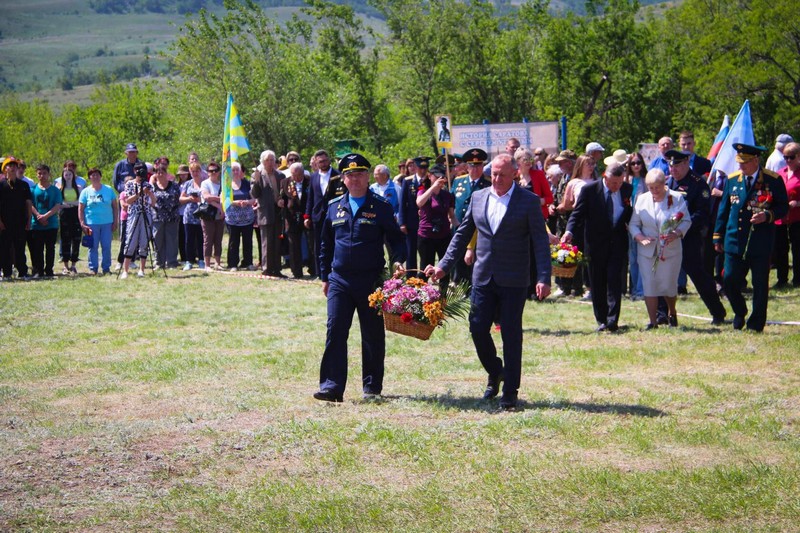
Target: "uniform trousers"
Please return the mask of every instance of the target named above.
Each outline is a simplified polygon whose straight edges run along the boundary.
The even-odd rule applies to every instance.
[[[342,276],[333,271],[329,276],[329,285],[327,299],[327,310],[328,314],[326,342],[320,368],[320,390],[333,392],[338,395],[343,395],[347,380],[347,343],[354,313],[358,313],[361,332],[362,366],[362,384],[364,393],[381,394],[384,374],[385,334],[383,321],[374,308],[369,307],[368,297],[375,289],[379,280],[380,272],[369,273],[361,272]]]
[[[522,315],[526,300],[526,290],[522,287],[500,287],[492,278],[487,285],[473,285],[471,293],[471,307],[469,319],[469,327],[479,360],[488,374],[493,377],[502,375],[504,377],[503,398],[516,399],[521,379],[522,333]],[[491,335],[491,328],[497,311],[502,324],[501,335],[503,342],[503,361],[497,355],[497,350]]]
[[[729,253],[725,253],[725,261],[723,282],[726,295],[736,316],[743,318],[747,315],[748,310],[742,290],[748,270],[750,269],[753,292],[752,313],[748,319],[746,324],[748,328],[757,331],[762,331],[766,323],[769,286],[770,260],[769,256],[751,256],[747,254],[743,256]]]

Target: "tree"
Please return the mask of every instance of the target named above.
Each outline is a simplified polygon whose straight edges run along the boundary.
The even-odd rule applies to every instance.
[[[330,145],[336,123],[338,79],[320,65],[309,52],[311,31],[307,23],[296,18],[283,28],[252,1],[241,3],[234,0],[225,0],[226,14],[221,18],[205,11],[182,27],[169,56],[179,76],[171,82],[175,90],[170,95],[170,101],[177,113],[179,142],[185,146],[220,154],[227,91],[233,93],[254,153],[268,147],[280,152],[292,149],[311,149]]]

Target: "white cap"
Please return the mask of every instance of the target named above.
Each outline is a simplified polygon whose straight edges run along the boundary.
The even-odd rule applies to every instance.
[[[606,150],[597,142],[591,142],[586,145],[585,153],[589,154],[590,153],[595,151],[599,151],[603,152]]]

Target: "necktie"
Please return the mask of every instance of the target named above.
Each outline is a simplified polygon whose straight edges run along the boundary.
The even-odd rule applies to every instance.
[[[613,225],[614,219],[614,210],[612,197],[612,193],[609,189],[606,196],[606,206],[607,214],[609,219]]]
[[[753,176],[747,176],[747,190],[750,191],[752,187],[753,183]]]

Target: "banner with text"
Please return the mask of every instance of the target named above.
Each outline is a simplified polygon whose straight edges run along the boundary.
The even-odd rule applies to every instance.
[[[513,136],[520,141],[520,146],[528,148],[532,150],[537,147],[542,147],[549,153],[558,153],[559,123],[555,122],[528,122],[497,124],[460,125],[451,125],[451,131],[452,153],[461,154],[472,148],[479,148],[485,150],[491,158],[505,151],[506,141]]]

